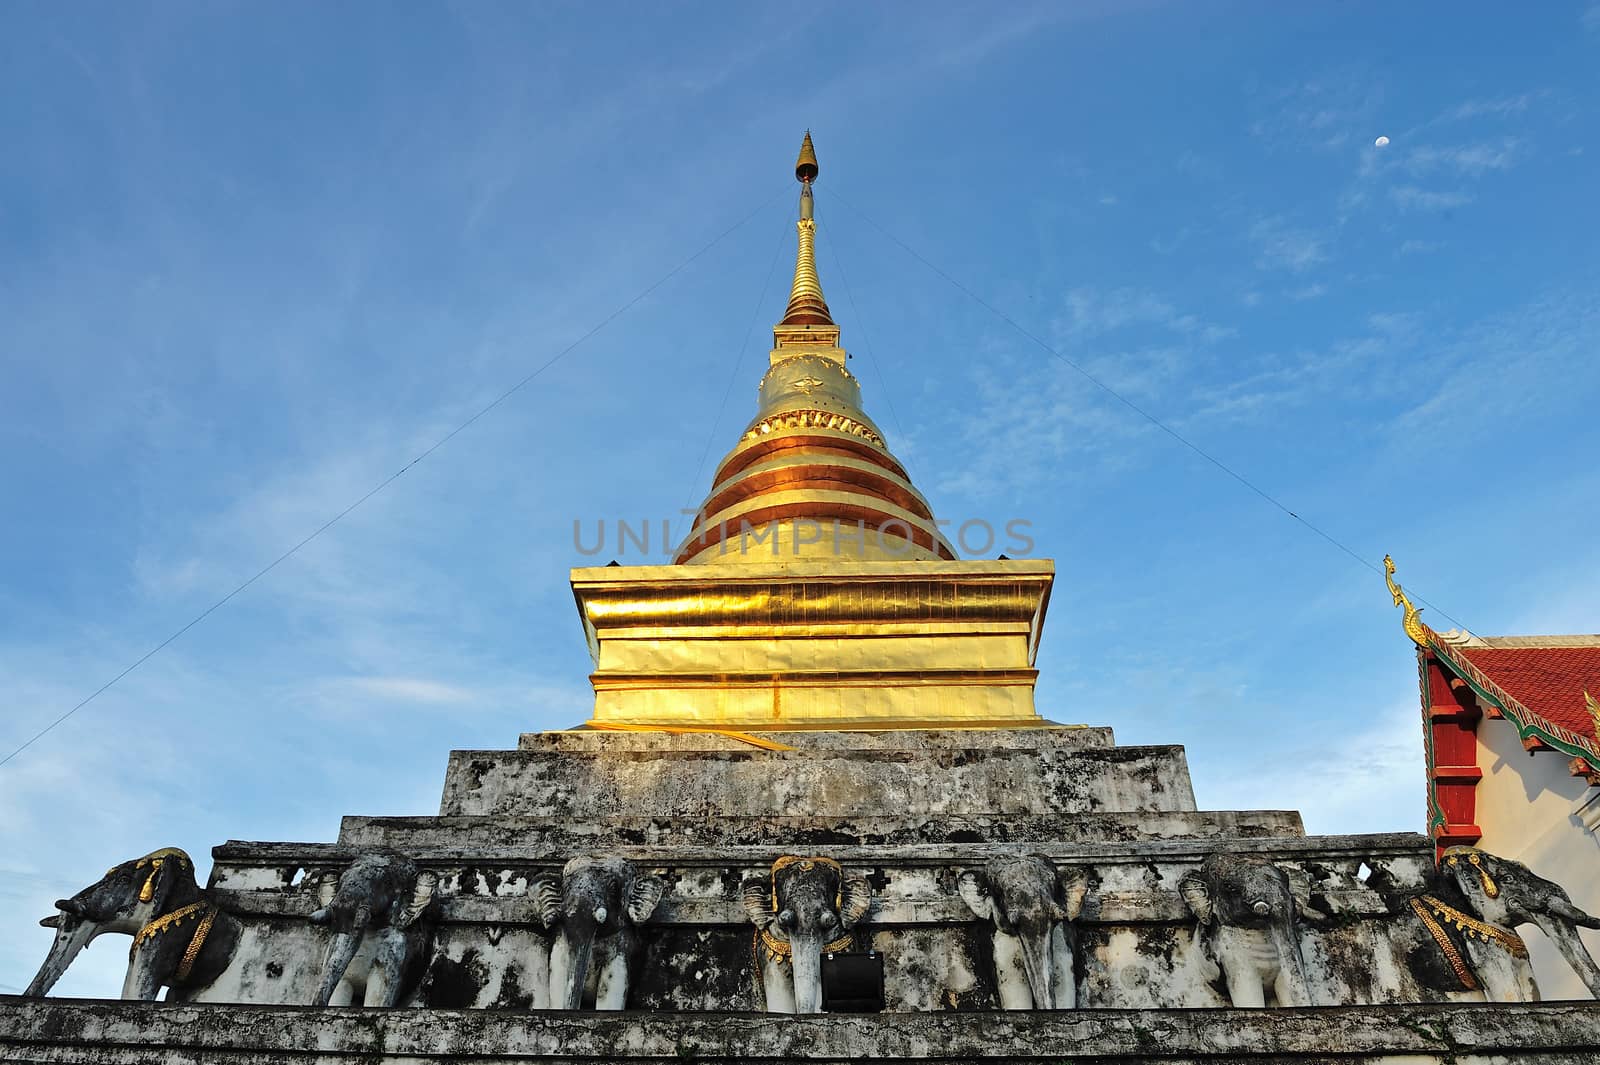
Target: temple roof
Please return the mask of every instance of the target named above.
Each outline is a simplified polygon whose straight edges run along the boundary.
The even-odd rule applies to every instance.
[[[1600,748],[1596,721],[1587,701],[1590,694],[1600,696],[1600,636],[1518,637],[1477,637],[1452,647],[1453,656],[1470,662],[1498,689],[1535,716],[1584,738]]]
[[[1429,828],[1439,846],[1477,843],[1484,831],[1476,822],[1476,789],[1484,774],[1478,763],[1479,725],[1484,717],[1502,719],[1512,725],[1523,747],[1531,753],[1556,752],[1569,757],[1568,772],[1600,788],[1600,640],[1600,635],[1518,636],[1482,637],[1467,631],[1437,632],[1421,620],[1420,611],[1394,579],[1395,563],[1385,557],[1386,578],[1395,605],[1404,608],[1403,630],[1417,647],[1429,792]]]

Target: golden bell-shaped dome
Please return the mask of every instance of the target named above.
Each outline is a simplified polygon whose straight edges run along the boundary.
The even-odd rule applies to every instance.
[[[785,557],[909,560],[955,559],[956,555],[938,529],[930,508],[886,446],[880,430],[862,410],[860,383],[850,371],[821,289],[815,262],[812,180],[818,171],[808,132],[795,173],[802,182],[795,275],[785,315],[776,328],[770,368],[760,384],[757,414],[718,468],[693,530],[673,559],[679,563],[760,562]]]

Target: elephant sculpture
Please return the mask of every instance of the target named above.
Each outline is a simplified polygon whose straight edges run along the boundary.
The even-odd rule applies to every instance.
[[[626,1005],[631,969],[640,946],[636,929],[650,918],[664,893],[664,883],[658,878],[640,873],[633,863],[624,859],[586,856],[572,859],[563,868],[559,886],[546,879],[536,888],[540,917],[546,928],[560,927],[550,950],[549,973],[551,1007],[577,1011],[589,1000],[597,1010],[622,1010]]]
[[[1179,882],[1178,891],[1197,921],[1196,940],[1210,967],[1209,978],[1222,977],[1233,1007],[1264,1007],[1268,989],[1279,1007],[1312,1005],[1301,948],[1298,921],[1299,906],[1285,871],[1265,859],[1218,853],[1206,856],[1199,870],[1186,873]]]
[[[825,951],[841,951],[852,944],[852,929],[865,917],[871,906],[871,887],[864,878],[845,875],[838,861],[822,857],[783,856],[773,864],[767,876],[747,879],[742,886],[742,898],[747,914],[756,927],[754,946],[768,1013],[821,1013],[821,957]]]
[[[1524,864],[1470,847],[1451,847],[1442,854],[1440,867],[1483,920],[1506,929],[1529,923],[1537,925],[1553,943],[1593,996],[1600,999],[1600,970],[1575,930],[1577,926],[1600,930],[1600,921],[1574,905],[1562,887],[1533,873]]]
[[[428,937],[426,925],[419,920],[430,905],[437,880],[436,874],[419,870],[412,860],[394,851],[380,850],[361,854],[341,872],[324,872],[316,878],[319,908],[309,916],[312,923],[329,925],[332,932],[314,1005],[359,1005],[389,1007],[397,1003],[423,952]]]
[[[98,935],[123,932],[134,937],[121,998],[154,1001],[163,987],[169,988],[168,1000],[183,1001],[205,990],[230,965],[241,934],[240,922],[217,906],[195,880],[193,860],[181,849],[167,848],[113,866],[98,882],[55,904],[59,913],[40,922],[55,929],[55,939],[45,960],[24,994],[31,996],[46,996],[78,954]]]
[[[960,895],[977,918],[994,922],[993,951],[1001,1007],[1008,1010],[1043,1009],[1073,1009],[1077,1003],[1073,964],[1075,944],[1071,922],[1080,914],[1088,880],[1082,870],[1059,870],[1045,858],[1028,856],[1000,856],[989,861],[983,871],[963,871],[957,884]]]
[[[1535,1001],[1539,996],[1525,944],[1513,928],[1531,922],[1544,931],[1593,995],[1600,998],[1600,971],[1577,934],[1576,927],[1600,928],[1600,921],[1574,906],[1563,889],[1519,863],[1466,845],[1446,848],[1430,881],[1423,889],[1395,896],[1387,891],[1388,876],[1378,871],[1367,884],[1387,897],[1402,930],[1395,935],[1396,949],[1419,984],[1434,991],[1457,992],[1481,991],[1490,1002]]]

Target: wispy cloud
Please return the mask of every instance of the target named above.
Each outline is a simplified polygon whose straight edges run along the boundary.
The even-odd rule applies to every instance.
[[[1402,242],[1397,250],[1399,254],[1404,255],[1426,254],[1439,250],[1444,246],[1442,242],[1414,239],[1409,239]]]
[[[1250,229],[1249,236],[1256,250],[1256,266],[1266,270],[1287,270],[1298,274],[1328,260],[1328,254],[1324,238],[1311,230],[1290,225],[1282,217],[1269,217],[1257,221]]]
[[[1401,165],[1413,174],[1422,175],[1438,171],[1443,171],[1470,176],[1478,176],[1488,171],[1508,169],[1518,161],[1519,142],[1514,138],[1504,138],[1498,141],[1448,146],[1419,145],[1406,152]]]
[[[1149,290],[1125,287],[1113,289],[1079,288],[1071,290],[1065,297],[1066,314],[1055,322],[1057,332],[1074,337],[1098,336],[1131,327],[1144,326],[1185,337],[1192,337],[1203,343],[1213,343],[1234,334],[1233,329],[1202,319],[1199,315],[1179,311],[1172,303]]]
[[[1501,118],[1522,114],[1527,111],[1534,98],[1533,93],[1523,93],[1516,95],[1482,99],[1469,100],[1448,110],[1440,117],[1440,121],[1462,121],[1485,116]]]
[[[1437,211],[1453,209],[1471,203],[1474,197],[1464,192],[1444,192],[1425,189],[1412,185],[1395,186],[1389,190],[1390,199],[1403,211]]]
[[[1426,798],[1420,770],[1422,737],[1419,707],[1415,700],[1401,697],[1384,710],[1353,720],[1343,739],[1307,746],[1264,768],[1257,763],[1244,764],[1231,755],[1195,758],[1194,773],[1198,800],[1203,809],[1290,808],[1304,811],[1307,831],[1314,834],[1424,829]]]
[[[1383,94],[1381,81],[1365,70],[1346,69],[1290,86],[1266,95],[1261,102],[1265,110],[1249,124],[1252,135],[1272,143],[1308,147],[1322,151],[1338,151],[1371,136],[1369,130],[1382,104]]]
[[[426,678],[403,676],[333,678],[319,683],[330,693],[348,693],[357,697],[431,705],[457,705],[474,701],[479,695],[471,689]]]

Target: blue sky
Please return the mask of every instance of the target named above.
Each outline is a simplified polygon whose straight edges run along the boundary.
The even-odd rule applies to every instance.
[[[519,731],[570,725],[586,717],[588,660],[567,582],[574,520],[662,518],[702,498],[713,466],[748,418],[793,251],[793,156],[803,128],[817,139],[820,273],[875,418],[942,518],[1026,519],[1059,573],[1040,659],[1039,707],[1054,720],[1114,725],[1121,743],[1185,743],[1203,807],[1301,809],[1312,832],[1421,830],[1424,799],[1413,658],[1380,579],[1119,405],[883,237],[882,229],[1370,561],[1393,551],[1406,585],[1480,634],[1595,631],[1600,354],[1596,115],[1600,6],[1553,3],[1507,15],[1494,5],[989,5],[10,5],[0,18],[0,608],[0,744],[7,752],[742,218],[744,225],[319,539],[0,770],[0,993],[25,985],[49,943],[35,920],[115,861],[173,844],[204,858],[223,839],[332,840],[342,813],[431,813],[449,748],[513,746]],[[108,939],[68,974],[61,993],[115,995],[125,944]]]

